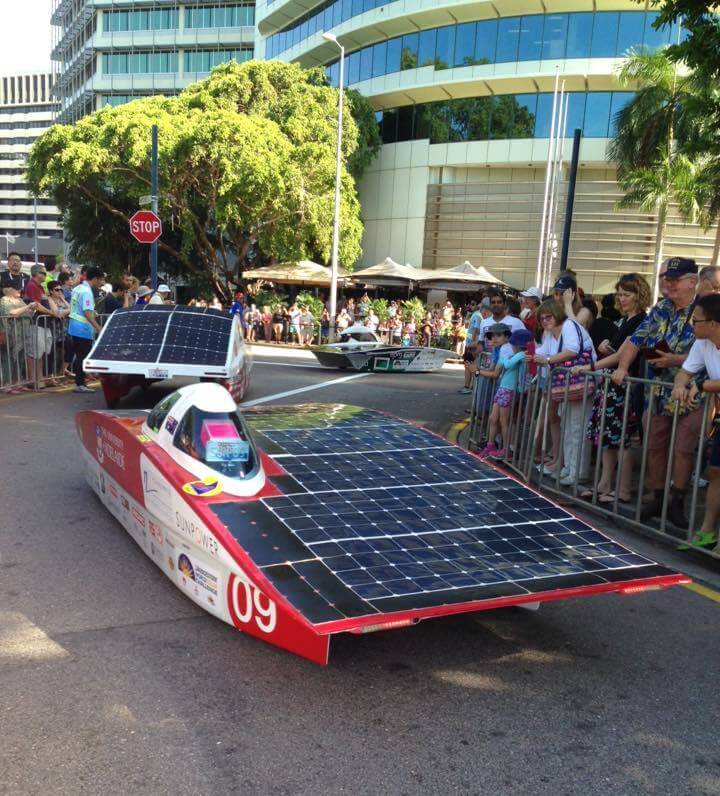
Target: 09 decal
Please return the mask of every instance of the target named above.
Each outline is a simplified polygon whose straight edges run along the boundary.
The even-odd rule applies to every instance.
[[[277,609],[275,603],[249,582],[238,577],[234,573],[229,576],[227,592],[229,614],[234,626],[240,630],[247,630],[249,625],[255,624],[260,631],[269,634],[275,630],[277,623]]]

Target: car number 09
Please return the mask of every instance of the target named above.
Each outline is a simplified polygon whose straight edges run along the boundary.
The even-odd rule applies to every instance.
[[[246,581],[236,577],[232,592],[233,606],[236,615],[239,621],[244,624],[249,624],[253,619],[260,630],[266,633],[271,633],[276,628],[277,614],[275,603]],[[238,597],[242,591],[243,599]],[[241,608],[240,602],[244,603],[244,608]],[[262,605],[264,601],[268,602],[266,606]]]

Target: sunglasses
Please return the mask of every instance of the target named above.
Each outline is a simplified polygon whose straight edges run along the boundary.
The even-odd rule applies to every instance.
[[[553,319],[555,317],[552,315],[543,315],[541,316],[540,317],[540,321],[543,322]]]
[[[53,292],[61,292],[62,290],[62,288],[56,287],[57,288],[53,288]]]

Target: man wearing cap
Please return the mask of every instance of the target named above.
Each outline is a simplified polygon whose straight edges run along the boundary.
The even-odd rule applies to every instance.
[[[528,330],[534,335],[537,327],[537,321],[536,312],[542,300],[542,291],[537,287],[533,286],[528,288],[520,293],[521,303],[521,308],[520,318],[523,322]]]
[[[621,347],[618,367],[612,374],[612,381],[619,386],[627,376],[630,366],[642,348],[658,380],[672,382],[682,366],[695,339],[691,318],[695,305],[698,268],[694,259],[675,257],[667,260],[662,270],[667,297],[657,303],[632,336],[625,341]],[[671,433],[676,402],[671,399],[671,388],[663,388],[652,399],[652,403],[646,406],[646,426],[648,433],[647,487],[652,491],[652,499],[642,510],[641,517],[646,520],[661,514],[670,447]],[[702,426],[702,406],[699,400],[680,406],[672,462],[672,490],[667,516],[672,523],[681,527],[687,524],[684,506],[684,500],[689,485]]]

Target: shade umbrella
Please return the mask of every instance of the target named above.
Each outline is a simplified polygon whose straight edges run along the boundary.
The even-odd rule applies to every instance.
[[[323,265],[305,260],[300,261],[281,263],[274,265],[243,271],[243,279],[250,280],[260,279],[270,282],[281,284],[317,286],[329,286],[331,282],[331,269]],[[339,269],[339,281],[346,282],[346,273],[343,269]]]
[[[411,283],[419,281],[424,272],[409,265],[401,265],[388,257],[380,263],[353,273],[352,278],[357,282],[381,286],[403,286],[408,287]]]
[[[496,277],[483,266],[474,266],[467,260],[461,264],[452,268],[433,271],[424,271],[421,286],[440,290],[463,291],[475,291],[479,285],[492,285],[505,288],[510,287],[505,283]]]

